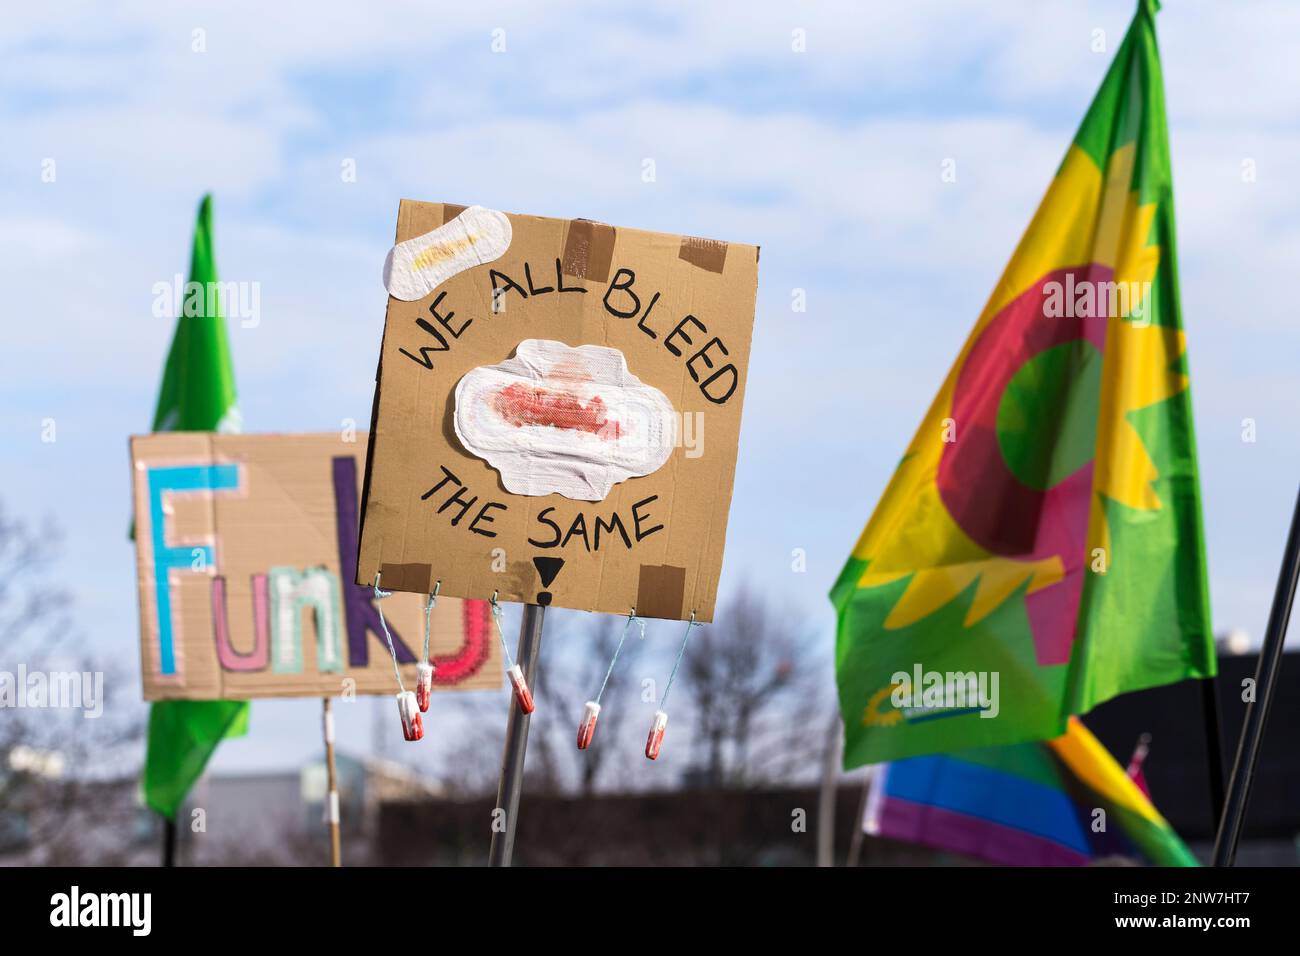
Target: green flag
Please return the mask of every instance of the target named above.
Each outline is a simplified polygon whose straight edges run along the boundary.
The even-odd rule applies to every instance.
[[[226,737],[241,736],[247,732],[249,705],[247,701],[199,701],[177,700],[155,702],[151,707],[143,785],[146,804],[162,815],[173,818],[221,740]]]
[[[213,247],[210,195],[205,195],[198,210],[189,278],[181,298],[181,310],[165,368],[152,430],[156,431],[238,431],[240,422]],[[247,732],[249,704],[243,701],[159,701],[151,707],[143,785],[145,803],[159,813],[172,819],[223,737],[239,736]]]
[[[1180,314],[1171,169],[1153,0],[1143,0],[1061,166],[831,592],[839,617],[836,661],[848,767],[915,755],[1056,737],[1065,732],[1068,719],[1117,694],[1215,673],[1186,349]]]

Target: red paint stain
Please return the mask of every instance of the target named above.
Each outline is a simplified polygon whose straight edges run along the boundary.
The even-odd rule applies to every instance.
[[[410,721],[403,719],[402,723],[404,740],[408,741],[417,741],[422,739],[424,731],[422,718],[420,713],[416,712],[412,717]]]
[[[660,752],[665,730],[666,729],[657,725],[650,730],[645,751],[645,756],[652,761],[658,758]]]
[[[515,694],[516,699],[521,710],[525,714],[530,714],[534,712],[535,706],[533,698],[520,665],[516,665],[509,669],[507,673]]]
[[[434,670],[433,666],[426,662],[421,662],[417,667],[417,680],[415,692],[419,710],[423,713],[429,711]]]
[[[577,736],[577,746],[579,750],[584,750],[588,748],[593,737],[598,717],[598,713],[591,713],[589,710],[585,715],[582,723],[580,724]]]
[[[573,392],[554,390],[518,383],[513,383],[498,391],[493,400],[494,410],[516,428],[528,425],[541,425],[591,433],[603,439],[611,440],[620,438],[620,424],[607,418],[605,404],[599,396],[594,396],[584,405],[579,397]]]

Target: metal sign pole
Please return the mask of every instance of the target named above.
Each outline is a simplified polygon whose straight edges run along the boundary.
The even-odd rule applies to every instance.
[[[498,821],[494,814],[489,866],[504,867],[511,865],[531,714],[524,713],[516,696],[512,696],[512,702],[506,733],[496,805],[497,810],[504,811],[504,820]],[[535,673],[542,635],[545,606],[527,603],[524,607],[519,640],[515,656],[516,664],[523,670],[526,682],[531,687],[535,687]]]

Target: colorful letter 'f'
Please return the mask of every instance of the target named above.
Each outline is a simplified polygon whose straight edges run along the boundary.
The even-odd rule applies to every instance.
[[[167,545],[165,496],[175,494],[212,494],[219,491],[236,491],[239,485],[238,465],[232,464],[152,468],[148,469],[148,481],[154,577],[154,609],[157,621],[160,674],[173,675],[177,673],[174,643],[172,599],[169,582],[171,570],[185,570],[212,573],[215,569],[214,548],[207,544],[171,546]]]

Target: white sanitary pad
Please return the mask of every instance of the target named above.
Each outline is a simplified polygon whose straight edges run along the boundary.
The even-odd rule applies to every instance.
[[[533,496],[558,493],[574,500],[599,501],[607,497],[613,485],[629,478],[651,474],[667,461],[678,438],[677,413],[664,393],[640,381],[629,369],[620,350],[594,345],[571,347],[557,341],[530,339],[520,343],[514,356],[499,364],[471,369],[455,389],[454,430],[466,449],[495,467],[510,493]]]
[[[385,285],[391,296],[403,301],[416,301],[428,295],[438,286],[460,272],[478,265],[495,261],[507,251],[512,237],[511,224],[505,214],[479,206],[472,206],[439,228],[394,246],[386,259],[384,270]]]

